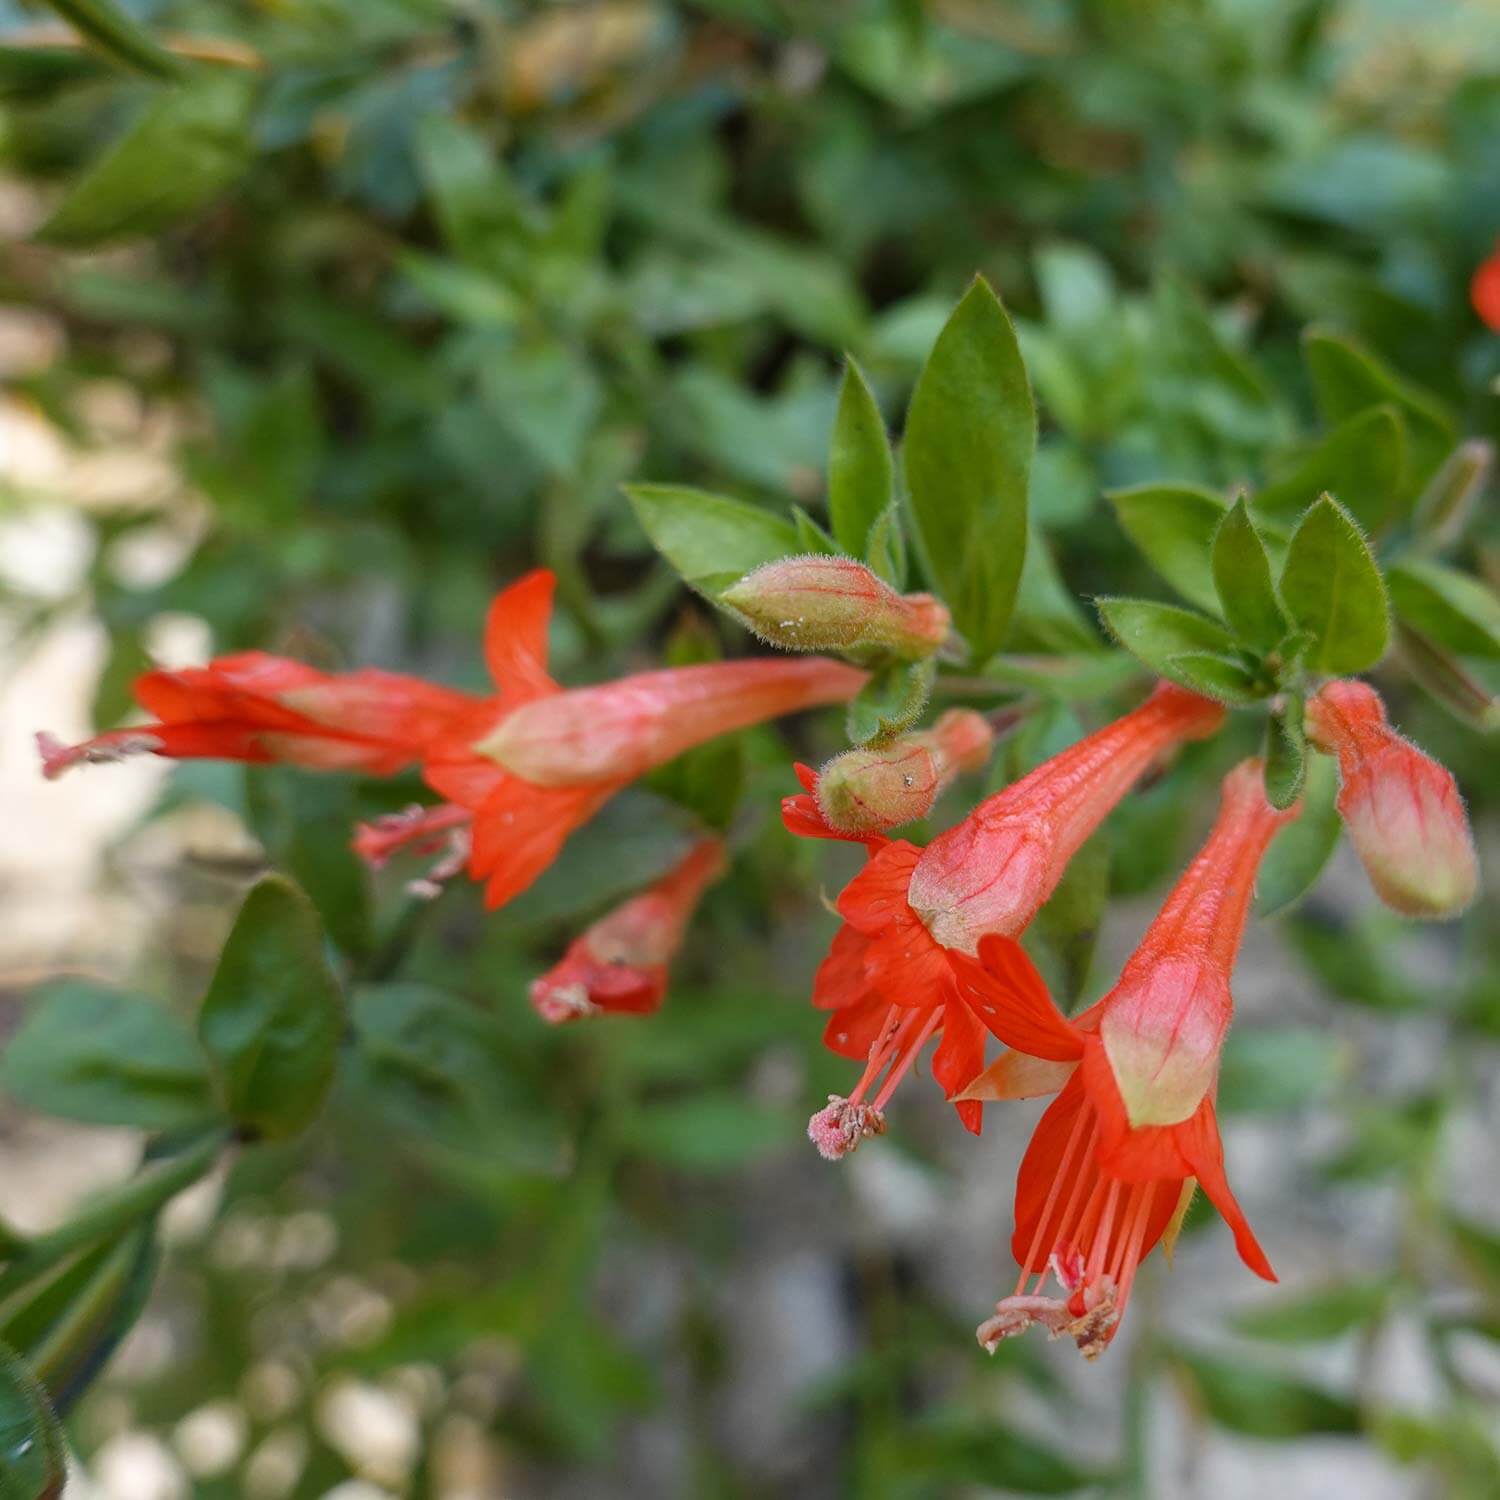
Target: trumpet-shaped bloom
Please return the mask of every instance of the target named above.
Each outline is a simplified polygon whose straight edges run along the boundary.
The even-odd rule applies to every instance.
[[[669,964],[681,947],[685,932],[706,887],[720,876],[727,865],[723,842],[715,836],[699,840],[667,875],[595,922],[570,944],[560,962],[530,986],[531,1003],[543,1019],[556,1025],[598,1014],[646,1014],[658,1009],[667,992]]]
[[[217,658],[204,667],[147,672],[133,683],[134,696],[156,721],[108,732],[69,747],[46,735],[37,735],[45,775],[51,780],[76,764],[110,762],[139,752],[172,758],[215,758],[257,762],[280,761],[311,768],[391,775],[418,761],[432,741],[481,731],[488,715],[484,698],[375,669],[331,676],[297,662],[256,651]]]
[[[882,1110],[924,1044],[941,1031],[932,1073],[951,1098],[982,1068],[985,1029],[1000,1035],[990,999],[958,989],[953,958],[975,952],[984,936],[1018,937],[1056,887],[1069,860],[1135,782],[1167,749],[1184,740],[1212,735],[1225,719],[1222,706],[1165,683],[1143,705],[1065,750],[991,798],[923,850],[908,842],[867,839],[871,857],[836,903],[845,923],[814,981],[813,1004],[832,1012],[823,1038],[832,1051],[867,1063],[865,1074],[849,1098],[835,1097],[813,1120],[809,1133],[825,1155],[839,1155],[884,1128]],[[956,1105],[965,1128],[979,1132],[982,1110],[977,1100],[960,1100]]]
[[[1472,279],[1470,290],[1472,304],[1479,317],[1493,330],[1500,332],[1500,243],[1495,252],[1477,267]]]
[[[424,776],[441,797],[474,813],[469,872],[486,883],[486,903],[496,908],[526,889],[554,859],[567,838],[621,788],[700,742],[789,713],[854,697],[867,678],[862,671],[825,658],[735,661],[647,672],[592,687],[564,690],[549,677],[544,663],[554,581],[551,573],[538,570],[504,591],[492,604],[485,634],[486,657],[500,694],[484,731],[433,746],[424,762]]]
[[[1307,704],[1307,732],[1315,744],[1338,757],[1341,781],[1338,805],[1354,846],[1379,896],[1387,905],[1408,916],[1441,919],[1457,915],[1472,902],[1478,879],[1477,855],[1461,797],[1451,772],[1401,736],[1388,722],[1383,702],[1370,686],[1354,679],[1328,682]]]
[[[978,770],[988,759],[995,735],[986,718],[971,709],[952,709],[943,714],[931,729],[904,735],[879,748],[858,747],[837,756],[816,773],[800,763],[794,768],[805,793],[783,799],[782,814],[788,830],[801,836],[865,841],[886,830],[924,817],[936,799],[960,772]]]
[[[986,1349],[1036,1323],[1071,1337],[1090,1358],[1108,1345],[1128,1302],[1139,1264],[1167,1231],[1193,1182],[1199,1183],[1231,1227],[1241,1257],[1259,1276],[1276,1279],[1227,1183],[1214,1106],[1222,1044],[1232,1016],[1231,978],[1260,861],[1272,836],[1297,810],[1277,811],[1265,799],[1261,764],[1247,760],[1225,779],[1219,816],[1205,845],[1181,877],[1109,994],[1073,1022],[1061,1016],[1020,946],[1002,936],[982,939],[977,958],[959,958],[960,988],[973,1003],[990,1006],[996,1032],[1011,1048],[967,1088],[966,1099],[989,1100],[1059,1092],[1038,1125],[1018,1176],[1013,1251],[1022,1270],[1015,1291],[977,1331]],[[1049,1274],[1058,1281],[1059,1296],[1041,1294]]]

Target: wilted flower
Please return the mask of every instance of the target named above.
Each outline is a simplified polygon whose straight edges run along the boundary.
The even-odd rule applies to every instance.
[[[945,712],[929,730],[906,734],[879,748],[861,747],[841,753],[816,773],[801,763],[794,768],[805,793],[782,800],[783,819],[789,830],[801,836],[861,840],[925,816],[942,790],[961,772],[977,770],[988,760],[995,736],[986,718],[971,709],[955,709]]]
[[[979,1101],[1060,1092],[1038,1125],[1018,1175],[1013,1251],[1022,1269],[1015,1291],[977,1331],[986,1349],[1036,1323],[1073,1338],[1090,1358],[1107,1346],[1129,1299],[1138,1264],[1165,1234],[1194,1179],[1230,1225],[1244,1263],[1265,1279],[1276,1279],[1227,1183],[1214,1106],[1221,1048],[1233,1013],[1230,982],[1261,857],[1275,832],[1297,812],[1275,810],[1265,798],[1262,765],[1242,762],[1225,780],[1219,817],[1207,841],[1174,888],[1110,993],[1073,1022],[1061,1016],[1022,949],[1010,938],[985,937],[977,959],[957,959],[960,987],[973,1004],[991,1006],[992,1028],[1011,1048],[964,1091],[964,1099]],[[1040,1294],[1050,1271],[1060,1286],[1058,1298]]]
[[[1391,728],[1380,696],[1364,682],[1350,679],[1329,682],[1307,703],[1307,733],[1317,746],[1338,756],[1341,780],[1338,806],[1355,848],[1379,896],[1388,906],[1408,916],[1441,919],[1456,915],[1471,903],[1478,883],[1477,855],[1461,797],[1451,773]]]
[[[666,993],[669,963],[680,948],[688,925],[705,889],[727,866],[723,841],[716,837],[706,837],[697,842],[667,875],[595,922],[570,944],[560,962],[530,986],[531,1003],[543,1019],[555,1024],[599,1014],[645,1014],[658,1009]]]
[[[554,580],[550,571],[536,571],[504,591],[491,606],[485,637],[487,659],[500,693],[485,731],[431,748],[424,765],[424,776],[441,796],[474,812],[470,873],[486,883],[486,903],[496,908],[528,887],[556,856],[568,836],[625,785],[703,741],[801,709],[850,699],[867,680],[863,672],[829,659],[733,661],[645,672],[594,687],[562,690],[544,668]]]
[[[791,650],[850,650],[874,647],[914,661],[929,656],[946,641],[952,622],[943,603],[926,593],[903,595],[889,586],[865,565],[847,557],[812,554],[773,561],[753,570],[721,595],[720,600],[769,643]]]
[[[217,658],[204,667],[150,671],[134,681],[134,696],[156,721],[104,733],[70,747],[45,734],[37,736],[45,776],[53,779],[76,764],[109,762],[139,752],[173,758],[214,758],[256,762],[280,761],[311,768],[392,775],[419,760],[432,741],[480,732],[489,714],[486,699],[406,676],[370,669],[332,676],[297,662],[257,651]]]
[[[951,960],[954,953],[974,953],[986,934],[1018,937],[1053,892],[1069,860],[1135,782],[1162,753],[1181,741],[1210,735],[1224,722],[1223,706],[1163,683],[1145,704],[1058,754],[980,806],[923,850],[906,841],[870,842],[871,858],[836,903],[845,924],[815,978],[813,1004],[833,1012],[824,1034],[825,1044],[841,1055],[867,1062],[866,1072],[847,1100],[835,1099],[814,1121],[821,1150],[858,1110],[863,1124],[849,1135],[851,1146],[868,1133],[868,1111],[880,1112],[924,1044],[941,1029],[944,1037],[933,1059],[933,1075],[951,1098],[983,1065],[984,1030],[996,1024],[984,1001],[977,1004],[958,993]],[[966,1128],[979,1132],[981,1106],[966,1100],[956,1106]],[[883,1074],[885,1079],[870,1105],[864,1101]]]

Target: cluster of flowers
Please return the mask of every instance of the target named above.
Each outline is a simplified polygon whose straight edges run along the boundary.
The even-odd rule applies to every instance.
[[[885,1128],[890,1097],[930,1041],[932,1074],[970,1132],[979,1133],[985,1103],[1055,1094],[1019,1169],[1013,1247],[1021,1278],[978,1332],[986,1349],[1038,1322],[1093,1357],[1113,1338],[1142,1258],[1173,1237],[1197,1185],[1227,1220],[1244,1263],[1267,1279],[1275,1277],[1228,1185],[1215,1113],[1219,1058],[1232,1013],[1230,982],[1260,862],[1276,831],[1299,813],[1267,802],[1260,762],[1246,759],[1225,777],[1216,824],[1105,997],[1073,1019],[1061,1013],[1018,940],[1057,886],[1071,858],[1133,786],[1179,744],[1215,735],[1227,718],[1223,706],[1164,682],[1142,704],[999,791],[923,848],[888,832],[927,814],[944,785],[988,760],[994,731],[977,712],[953,709],[931,727],[843,753],[818,772],[797,766],[804,792],[784,800],[783,821],[795,835],[862,842],[867,860],[836,901],[843,924],[816,976],[812,1002],[829,1013],[826,1046],[864,1067],[854,1088],[813,1115],[808,1134],[825,1158],[839,1159]],[[359,828],[354,848],[375,866],[402,848],[442,853],[431,880],[467,867],[495,908],[534,882],[573,832],[626,784],[708,738],[808,707],[851,699],[867,681],[862,669],[822,657],[736,661],[642,673],[599,686],[563,691],[545,671],[545,641],[554,581],[538,571],[501,593],[490,610],[484,650],[499,693],[484,698],[373,670],[333,677],[262,653],[222,658],[201,669],[146,674],[135,693],[156,721],[67,747],[40,736],[45,774],[138,752],[270,761],[388,776],[415,763],[443,801]],[[1453,777],[1391,728],[1378,695],[1361,681],[1327,681],[1307,703],[1308,738],[1340,763],[1339,809],[1378,894],[1409,916],[1448,917],[1469,903],[1478,881],[1473,842]],[[602,1012],[647,1013],[661,1004],[671,962],[702,893],[727,860],[722,840],[704,836],[668,875],[588,928],[531,991],[536,1010],[553,1023]],[[806,558],[767,565],[728,592],[729,605],[778,644],[922,658],[940,647],[949,630],[946,610],[928,595],[900,595],[850,559]],[[1006,1048],[986,1067],[988,1036]]]

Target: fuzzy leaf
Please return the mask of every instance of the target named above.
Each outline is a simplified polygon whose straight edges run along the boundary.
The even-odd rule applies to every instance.
[[[1385,652],[1389,638],[1389,620],[1385,590],[1375,559],[1355,522],[1336,501],[1326,494],[1309,509],[1291,539],[1280,583],[1280,597],[1294,623],[1312,636],[1306,664],[1314,670],[1338,673],[1357,673],[1375,664]]]
[[[1219,603],[1210,562],[1211,545],[1227,510],[1223,499],[1211,490],[1190,484],[1148,484],[1107,493],[1123,528],[1158,573],[1188,602],[1209,611],[1217,611]]]
[[[829,459],[828,502],[833,534],[840,550],[855,558],[868,560],[872,529],[892,504],[894,466],[885,423],[874,396],[859,367],[851,357],[847,363],[840,390]]]
[[[1248,646],[1267,652],[1285,636],[1288,625],[1276,594],[1266,550],[1241,496],[1223,518],[1214,537],[1211,556],[1213,580],[1223,614],[1231,629]]]
[[[1257,882],[1256,898],[1259,915],[1264,918],[1281,912],[1296,903],[1312,886],[1332,855],[1343,827],[1335,804],[1339,784],[1336,763],[1330,758],[1316,753],[1307,758],[1302,793],[1303,803],[1300,815],[1277,832],[1262,863]]]
[[[797,527],[765,509],[687,486],[640,484],[625,487],[639,520],[654,546],[677,570],[688,585],[712,600],[757,566],[800,551]]]

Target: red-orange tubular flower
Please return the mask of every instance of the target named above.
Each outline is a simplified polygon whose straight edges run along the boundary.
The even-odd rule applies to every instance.
[[[1500,241],[1491,256],[1479,265],[1472,278],[1470,290],[1472,304],[1480,319],[1492,329],[1500,333]]]
[[[976,959],[959,958],[960,985],[974,1004],[992,1006],[996,1032],[1011,1047],[964,1092],[974,1102],[1060,1092],[1038,1125],[1018,1175],[1013,1252],[1022,1269],[1015,1291],[977,1331],[985,1349],[1039,1322],[1054,1336],[1070,1335],[1090,1358],[1108,1345],[1128,1302],[1139,1263],[1163,1236],[1196,1179],[1231,1227],[1240,1255],[1250,1269],[1268,1280],[1276,1279],[1227,1183],[1214,1105],[1221,1047],[1233,1013],[1230,982],[1261,857],[1275,832],[1298,810],[1277,811],[1266,800],[1260,761],[1239,765],[1224,781],[1220,812],[1208,840],[1182,876],[1108,995],[1073,1022],[1062,1016],[1020,946],[1005,937],[986,937]],[[1058,1298],[1040,1294],[1050,1272],[1061,1288]]]
[[[954,978],[953,955],[975,953],[986,934],[1017,938],[1055,889],[1070,859],[1142,774],[1167,750],[1181,741],[1209,736],[1224,723],[1223,706],[1163,683],[1143,705],[1058,754],[982,804],[923,850],[906,841],[868,842],[872,857],[839,898],[837,909],[845,921],[814,981],[813,1005],[833,1012],[823,1038],[832,1051],[868,1064],[850,1097],[835,1096],[811,1120],[808,1134],[825,1157],[838,1158],[884,1127],[883,1109],[922,1047],[941,1030],[942,1038],[932,1060],[933,1075],[951,1099],[983,1066],[984,1028],[999,1032],[988,1002],[961,995]],[[978,1134],[983,1107],[975,1100],[956,1103],[965,1127]]]
[[[1388,906],[1408,916],[1441,919],[1457,915],[1472,902],[1478,883],[1477,858],[1466,812],[1452,773],[1404,738],[1389,724],[1383,702],[1372,688],[1356,679],[1331,681],[1307,702],[1307,734],[1318,747],[1338,757],[1341,780],[1338,806],[1355,848],[1379,896]]]
[[[531,1004],[543,1019],[555,1025],[601,1014],[648,1014],[659,1008],[666,994],[669,965],[680,947],[703,892],[726,868],[725,847],[718,837],[706,837],[697,842],[670,872],[644,892],[632,897],[587,928],[568,948],[559,963],[530,985]]]
[[[156,721],[109,732],[70,747],[45,734],[37,735],[45,775],[51,780],[79,763],[102,763],[145,752],[172,758],[216,758],[255,762],[280,761],[311,768],[391,775],[418,761],[433,741],[481,731],[490,716],[485,699],[406,676],[371,669],[331,676],[297,662],[256,651],[217,658],[205,667],[147,672],[133,683],[134,696]]]
[[[959,773],[980,769],[988,759],[995,739],[991,726],[981,714],[967,708],[946,711],[929,730],[906,734],[879,748],[860,747],[841,753],[817,772],[802,764],[795,765],[795,772],[805,791],[782,800],[782,816],[788,830],[801,836],[861,841],[927,815],[937,797]]]
[[[486,658],[500,694],[484,730],[432,748],[423,773],[441,797],[474,813],[469,873],[486,883],[486,904],[497,908],[529,886],[555,858],[567,838],[621,788],[693,746],[730,732],[805,708],[848,700],[864,685],[866,673],[826,658],[744,660],[646,672],[594,687],[562,690],[546,672],[546,636],[555,581],[550,571],[530,573],[497,597],[490,609],[485,638]]]

